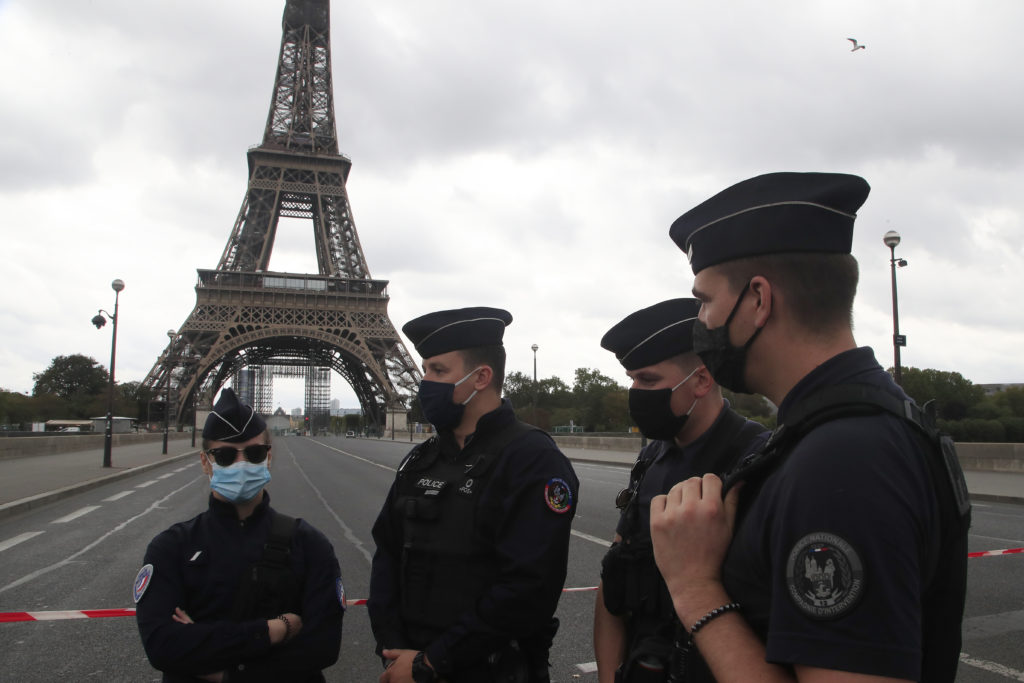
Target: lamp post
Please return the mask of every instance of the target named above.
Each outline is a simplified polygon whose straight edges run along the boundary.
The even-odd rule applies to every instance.
[[[112,440],[113,401],[114,395],[116,347],[118,316],[119,294],[125,287],[125,283],[120,279],[116,279],[111,282],[111,287],[115,292],[115,304],[113,316],[101,308],[91,321],[98,330],[106,324],[106,317],[112,321],[112,336],[107,409],[105,425],[104,451],[102,465],[105,469],[111,467]]]
[[[534,394],[533,399],[532,420],[535,425],[536,423],[536,405],[538,397],[537,388],[537,357],[536,355],[539,347],[535,342],[531,347],[533,354],[533,392]]]
[[[166,359],[165,382],[165,398],[164,417],[162,454],[166,455],[168,452],[168,435],[169,427],[170,397],[171,373],[172,369],[171,356],[173,345],[177,335],[175,330],[171,329],[167,330],[169,342]]]
[[[901,240],[899,233],[891,229],[883,237],[883,243],[890,248],[891,256],[890,260],[893,319],[894,379],[897,384],[901,386],[901,370],[900,347],[906,345],[906,336],[899,333],[897,285],[896,272],[897,267],[905,267],[908,262],[904,259],[896,259],[894,250]]]

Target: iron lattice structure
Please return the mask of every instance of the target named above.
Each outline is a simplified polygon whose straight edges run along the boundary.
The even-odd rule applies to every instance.
[[[221,386],[245,368],[253,369],[252,397],[261,412],[270,413],[269,397],[276,368],[305,368],[307,416],[328,413],[330,370],[336,371],[351,385],[370,424],[382,427],[387,416],[403,415],[419,381],[419,372],[388,316],[388,281],[372,279],[357,235],[345,186],[352,162],[339,153],[333,100],[329,31],[329,0],[287,0],[282,22],[283,32],[273,95],[262,144],[248,151],[249,187],[216,270],[198,270],[197,305],[142,383],[160,397],[170,394],[170,411],[178,424],[198,405],[207,406]],[[310,218],[313,226],[319,274],[274,273],[268,270],[279,217]]]

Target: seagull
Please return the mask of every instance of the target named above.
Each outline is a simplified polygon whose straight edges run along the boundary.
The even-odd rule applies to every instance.
[[[853,38],[847,38],[853,45],[851,51],[855,51],[861,49],[866,49],[866,45],[858,44],[857,40]]]

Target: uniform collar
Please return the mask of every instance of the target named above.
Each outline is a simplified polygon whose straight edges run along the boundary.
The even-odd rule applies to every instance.
[[[888,375],[875,359],[873,349],[869,347],[860,347],[839,353],[823,363],[802,378],[790,391],[779,406],[777,422],[782,423],[786,411],[804,398],[818,390],[827,386],[855,383],[872,384],[885,383]],[[895,387],[890,377],[888,383]]]
[[[478,419],[475,431],[466,437],[465,448],[469,447],[473,440],[497,431],[515,420],[515,414],[511,404],[507,398],[501,398],[501,404],[494,410],[485,414]],[[439,433],[439,438],[448,450],[453,447],[455,451],[459,450],[452,430],[446,430]]]
[[[238,517],[235,504],[217,498],[211,493],[209,496],[209,510],[220,516],[229,517],[237,521]],[[265,514],[270,502],[270,494],[264,487],[263,492],[263,498],[254,510],[251,516],[245,519],[247,523],[258,519]]]

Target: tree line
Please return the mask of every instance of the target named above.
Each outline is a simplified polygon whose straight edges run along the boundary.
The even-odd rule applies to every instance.
[[[505,377],[504,394],[516,408],[520,418],[551,432],[573,430],[594,433],[624,433],[634,428],[628,412],[628,390],[613,379],[592,368],[576,368],[571,386],[557,376],[534,380],[526,373],[515,371]],[[939,427],[960,442],[1024,442],[1024,387],[1011,387],[990,394],[956,372],[908,367],[900,369],[903,389],[921,405],[934,399]],[[0,429],[27,429],[30,423],[56,419],[85,419],[106,415],[109,372],[93,358],[78,354],[55,357],[45,370],[33,374],[34,386],[31,396],[0,389]],[[144,421],[163,421],[162,401],[137,381],[115,384],[114,414]],[[736,411],[771,428],[775,426],[774,407],[764,397],[722,391]],[[358,431],[364,426],[358,416],[346,416],[331,424],[332,431]],[[414,400],[409,419],[414,422],[425,422]]]

